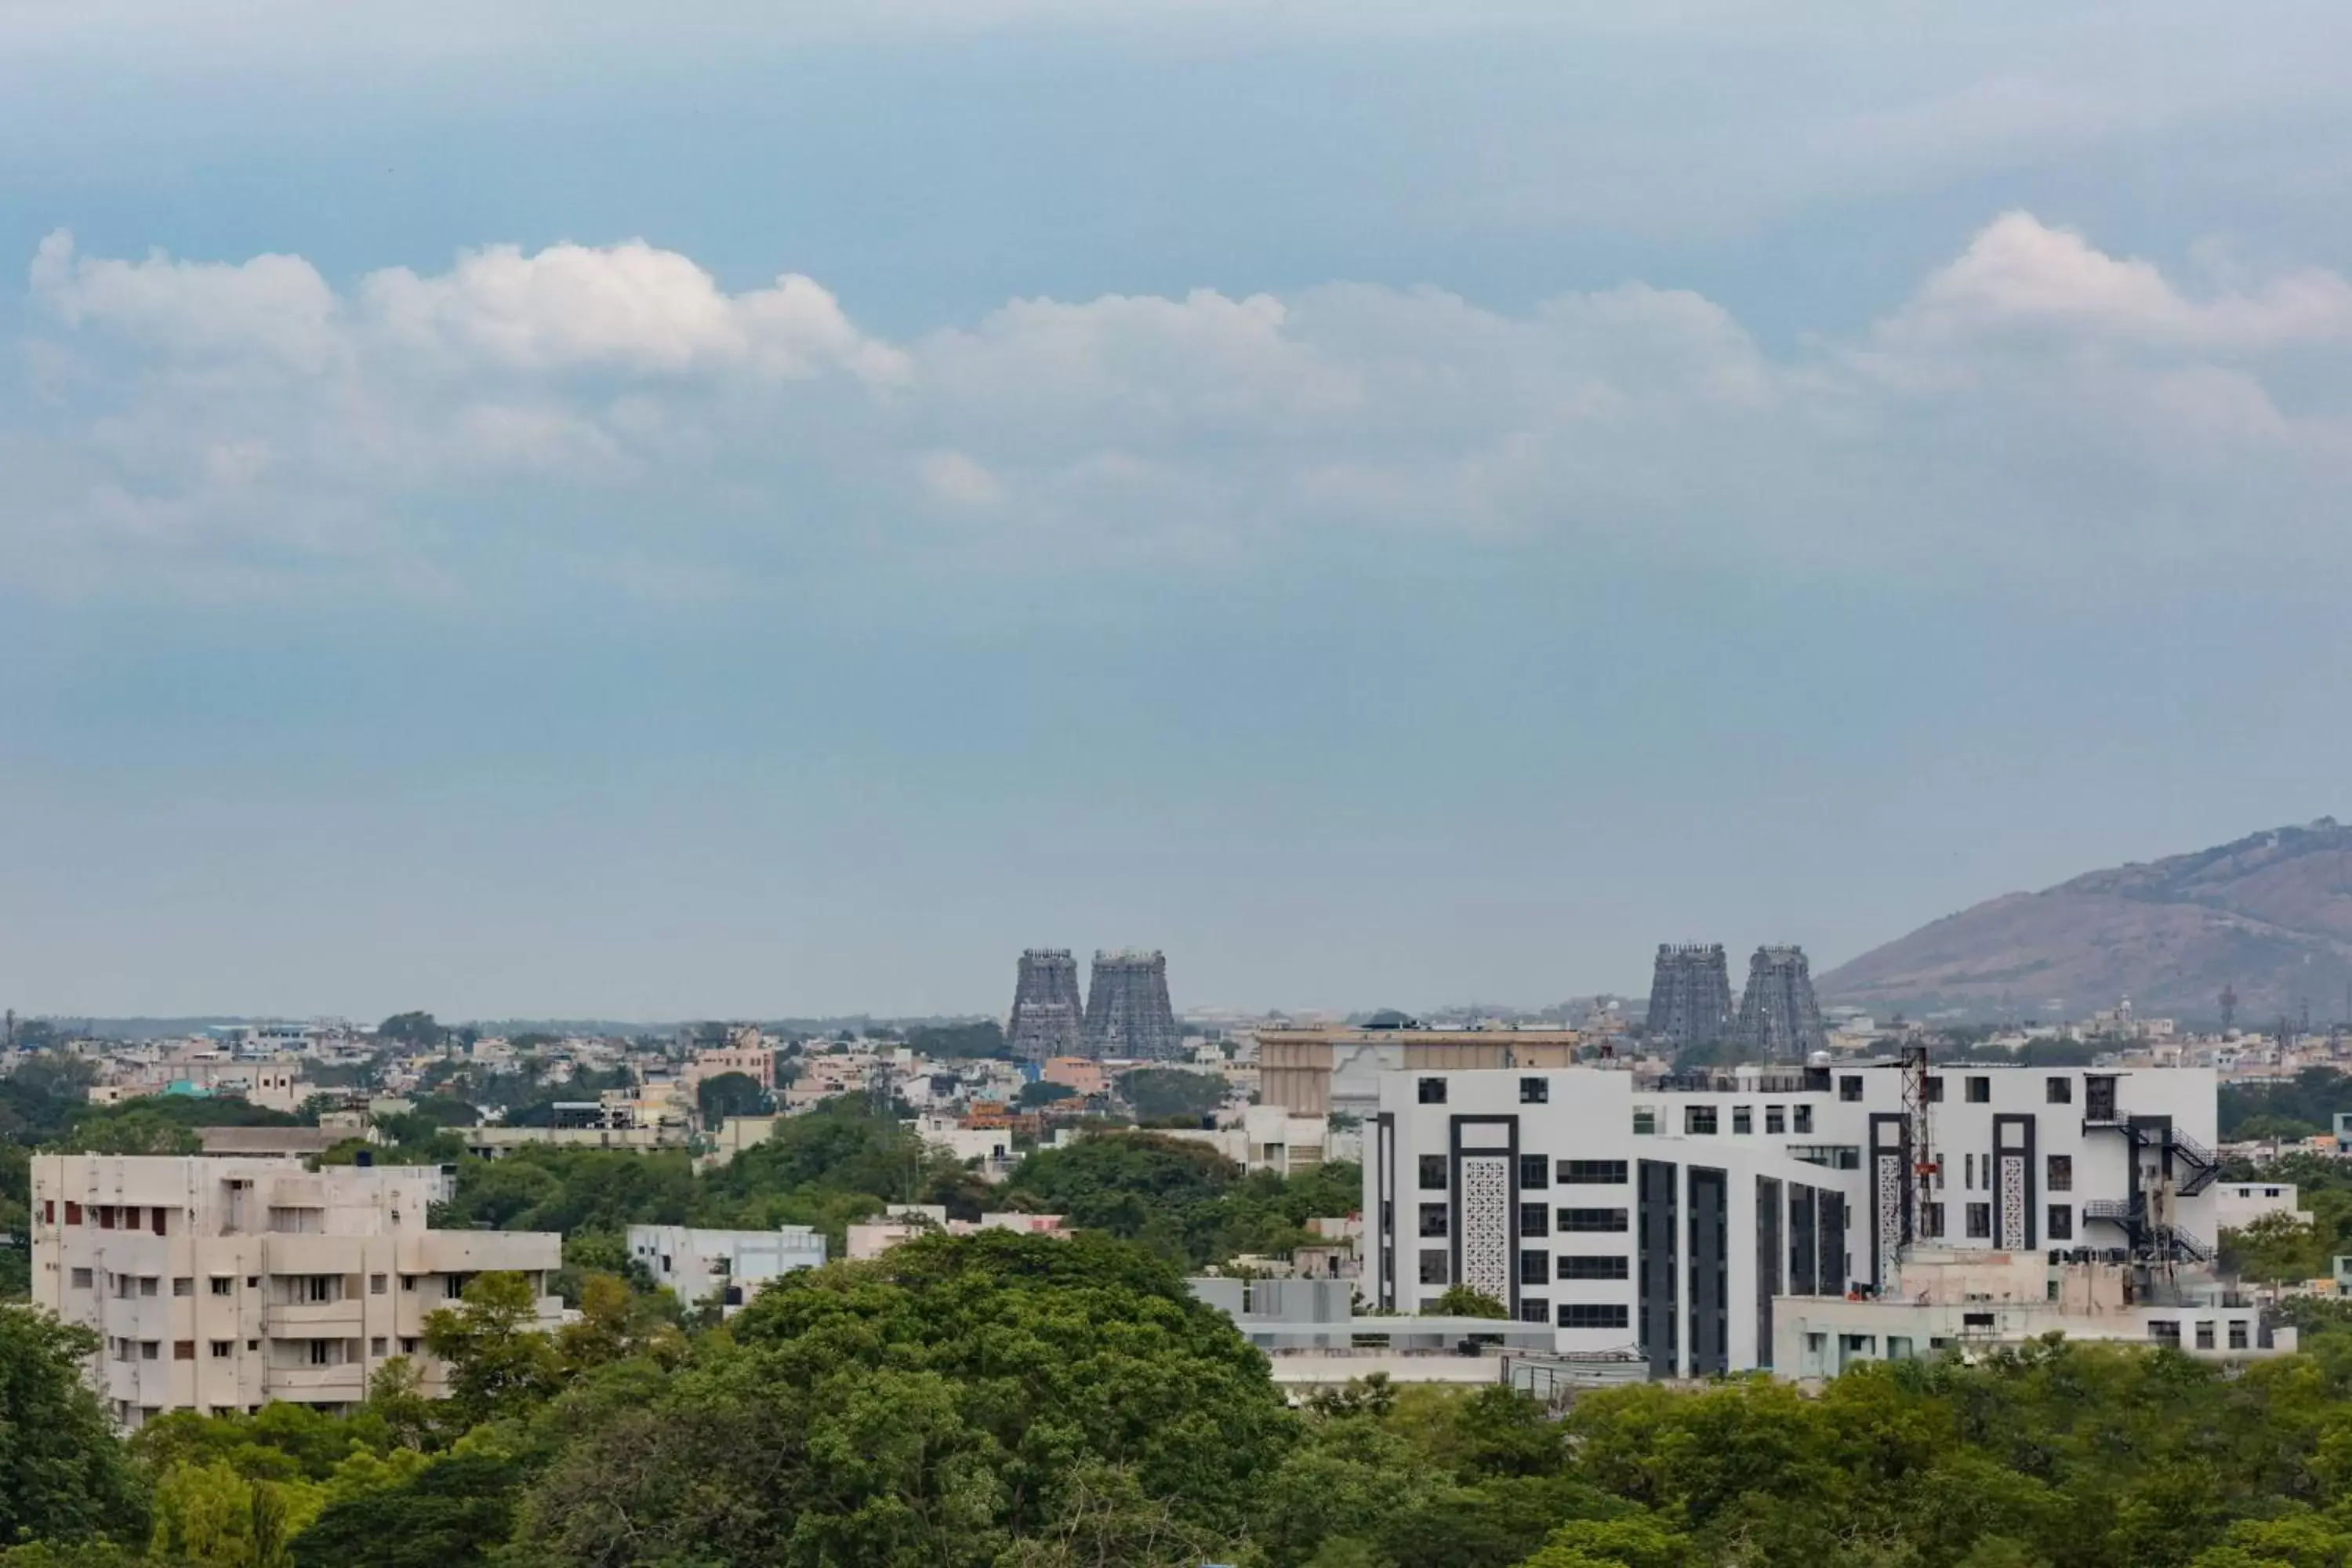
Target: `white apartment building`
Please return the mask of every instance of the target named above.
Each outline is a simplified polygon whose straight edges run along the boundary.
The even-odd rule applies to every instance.
[[[1963,1064],[1936,1067],[1920,1080],[1930,1148],[1913,1148],[1919,1120],[1905,1103],[1906,1072],[1889,1064],[1743,1068],[1680,1077],[1598,1067],[1392,1072],[1382,1077],[1379,1113],[1365,1132],[1366,1298],[1382,1310],[1421,1311],[1457,1280],[1503,1300],[1521,1321],[1550,1323],[1563,1353],[1642,1350],[1654,1376],[1698,1375],[1773,1365],[1776,1314],[1784,1297],[1904,1299],[1906,1249],[2036,1256],[2047,1272],[2105,1258],[2172,1279],[2179,1266],[2210,1260],[2215,1230],[2215,1077],[2210,1070],[2041,1069]]]
[[[2215,1187],[2217,1231],[2242,1229],[2260,1219],[2274,1215],[2285,1215],[2303,1224],[2310,1224],[2313,1216],[2300,1206],[2298,1185],[2292,1183],[2264,1182],[2228,1182]]]
[[[369,1375],[393,1354],[417,1358],[426,1394],[442,1393],[441,1369],[422,1352],[425,1315],[453,1301],[477,1273],[518,1271],[530,1281],[545,1325],[562,1321],[561,1300],[545,1294],[547,1275],[561,1265],[561,1237],[548,1233],[429,1230],[428,1204],[446,1196],[449,1179],[438,1167],[347,1166],[311,1171],[285,1160],[44,1153],[32,1159],[32,1300],[104,1337],[92,1378],[120,1423],[129,1428],[167,1410],[250,1411],[276,1400],[340,1410],[364,1398]]]
[[[827,1260],[826,1238],[812,1226],[788,1226],[773,1230],[710,1229],[678,1226],[632,1225],[626,1240],[631,1255],[644,1264],[656,1283],[671,1289],[684,1306],[696,1309],[715,1300],[725,1315],[741,1309],[761,1287],[787,1274],[822,1267]]]

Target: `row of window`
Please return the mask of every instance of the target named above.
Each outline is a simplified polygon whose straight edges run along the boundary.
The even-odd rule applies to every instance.
[[[2071,1205],[2054,1204],[2046,1206],[2044,1232],[2048,1241],[2073,1240],[2074,1215]],[[1989,1203],[1971,1203],[1965,1205],[1964,1216],[1967,1237],[1979,1239],[1990,1238],[1992,1234],[1992,1205]],[[1939,1238],[1946,1236],[1946,1206],[1938,1201],[1924,1205],[1921,1221],[1924,1238]]]
[[[1417,1082],[1417,1100],[1420,1104],[1447,1104],[1448,1081],[1441,1077],[1423,1077]],[[1519,1081],[1520,1104],[1549,1104],[1549,1079],[1539,1077],[1523,1077]],[[2069,1077],[2054,1076],[2045,1078],[2045,1103],[2060,1106],[2073,1103],[2073,1081]],[[1966,1075],[1963,1079],[1965,1102],[1979,1104],[1991,1103],[1990,1075]],[[1864,1098],[1864,1075],[1848,1074],[1840,1077],[1837,1089],[1842,1102],[1861,1102]],[[1945,1078],[1932,1075],[1926,1080],[1928,1101],[1942,1102],[1945,1099]],[[1799,1106],[1800,1115],[1810,1120],[1810,1106]],[[1734,1108],[1740,1118],[1746,1117],[1748,1107]],[[1780,1107],[1769,1107],[1771,1117],[1778,1117]],[[1768,1125],[1768,1132],[1780,1130]]]
[[[1790,1108],[1772,1103],[1765,1106],[1764,1129],[1767,1135],[1811,1135],[1814,1131],[1813,1106],[1801,1103]],[[1720,1107],[1710,1104],[1687,1104],[1684,1106],[1683,1130],[1685,1135],[1715,1135],[1721,1130]],[[1656,1107],[1636,1105],[1633,1113],[1633,1131],[1638,1135],[1656,1135],[1661,1132]],[[1748,1135],[1754,1131],[1754,1107],[1748,1105],[1730,1106],[1732,1134]]]
[[[342,1300],[343,1277],[337,1275],[276,1276],[286,1281],[285,1300],[296,1304],[332,1303]],[[123,1275],[108,1273],[108,1286],[121,1299],[158,1297],[160,1292],[161,1277]],[[75,1267],[68,1271],[69,1288],[79,1289],[96,1289],[96,1278],[91,1268]],[[236,1276],[209,1276],[209,1295],[223,1299],[234,1295]],[[195,1291],[193,1277],[175,1277],[172,1281],[172,1295],[176,1298],[192,1297]],[[369,1294],[381,1296],[388,1292],[388,1275],[379,1273],[369,1275]],[[401,1276],[402,1289],[413,1291],[416,1287],[416,1275]],[[245,1280],[247,1289],[260,1289],[261,1276],[246,1276]]]
[[[1594,1329],[1626,1329],[1630,1323],[1630,1309],[1622,1304],[1585,1303],[1559,1303],[1555,1319],[1551,1303],[1546,1298],[1522,1298],[1518,1310],[1519,1321],[1539,1324],[1555,1323],[1559,1328]]]
[[[1544,1204],[1520,1205],[1520,1231],[1523,1236],[1584,1233],[1620,1233],[1629,1231],[1629,1211],[1622,1207],[1560,1207],[1556,1210]],[[1441,1238],[1449,1236],[1450,1206],[1442,1203],[1426,1203],[1420,1205],[1418,1235],[1425,1238]]]
[[[110,1342],[113,1359],[120,1362],[161,1360],[162,1341],[139,1341],[124,1338]],[[341,1364],[336,1357],[344,1342],[331,1339],[314,1339],[299,1342],[309,1346],[308,1356],[312,1365]],[[236,1341],[216,1339],[206,1342],[211,1359],[229,1359],[236,1353]],[[173,1359],[177,1362],[196,1360],[194,1340],[179,1340],[173,1342]],[[377,1335],[370,1340],[370,1354],[379,1357],[389,1355],[390,1338]],[[402,1337],[399,1342],[402,1354],[417,1354],[421,1342],[416,1337]],[[257,1339],[247,1339],[244,1347],[248,1352],[259,1352],[262,1342]]]
[[[2150,1322],[2151,1340],[2157,1344],[2176,1349],[2181,1348],[2181,1324],[2177,1321],[2160,1320]],[[2248,1320],[2233,1319],[2227,1322],[2227,1345],[2231,1350],[2243,1350],[2249,1348],[2250,1336]],[[2208,1351],[2215,1349],[2215,1322],[2208,1321],[2196,1321],[2193,1326],[2193,1348]]]
[[[1519,1185],[1523,1191],[1548,1188],[1555,1175],[1559,1184],[1625,1184],[1628,1180],[1628,1163],[1622,1160],[1560,1160],[1555,1163],[1539,1154],[1525,1154],[1518,1157]],[[1418,1157],[1418,1183],[1423,1191],[1444,1191],[1449,1185],[1449,1157],[1444,1154],[1423,1154]]]
[[[89,1218],[99,1229],[141,1230],[143,1219],[155,1236],[169,1235],[168,1221],[172,1210],[162,1206],[100,1205],[89,1206]],[[79,1226],[85,1223],[84,1205],[68,1200],[63,1204],[64,1225]],[[58,1201],[46,1198],[43,1202],[43,1222],[52,1225],[58,1223]]]

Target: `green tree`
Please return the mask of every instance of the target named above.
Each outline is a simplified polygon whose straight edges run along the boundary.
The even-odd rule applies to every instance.
[[[356,1489],[330,1502],[290,1543],[294,1568],[442,1568],[446,1565],[483,1562],[511,1535],[515,1507],[527,1470],[514,1457],[491,1453],[455,1453],[389,1479],[387,1484]]]
[[[1187,1119],[1194,1121],[1211,1115],[1223,1105],[1231,1093],[1224,1079],[1213,1073],[1171,1068],[1140,1068],[1121,1075],[1117,1082],[1120,1093],[1140,1120]]]
[[[1076,1097],[1076,1090],[1066,1084],[1039,1079],[1024,1085],[1016,1097],[1016,1105],[1023,1110],[1033,1110]]]
[[[467,1425],[522,1412],[551,1396],[561,1385],[564,1368],[553,1339],[537,1325],[536,1304],[527,1280],[519,1273],[493,1272],[480,1274],[466,1285],[458,1306],[428,1313],[424,1323],[425,1349],[447,1363],[452,1413]]]
[[[132,1534],[144,1527],[142,1502],[138,1481],[95,1395],[82,1377],[82,1367],[100,1348],[97,1335],[29,1306],[0,1306],[0,1545],[41,1540],[68,1542]]]
[[[1487,1319],[1509,1319],[1510,1312],[1507,1304],[1468,1284],[1457,1282],[1447,1289],[1428,1310],[1430,1315]]]
[[[730,1071],[704,1079],[697,1085],[697,1103],[704,1125],[715,1127],[730,1118],[769,1114],[773,1110],[772,1100],[751,1075]]]
[[[398,1014],[385,1019],[378,1027],[377,1038],[414,1050],[438,1049],[448,1037],[449,1031],[438,1024],[431,1013],[418,1011]]]
[[[641,1362],[616,1363],[551,1409],[577,1435],[527,1498],[518,1529],[551,1563],[785,1561],[982,1568],[1024,1541],[1196,1544],[1238,1529],[1263,1472],[1281,1453],[1294,1425],[1261,1357],[1221,1315],[1192,1300],[1177,1271],[1138,1249],[1097,1236],[1063,1240],[990,1233],[916,1239],[872,1264],[835,1267],[772,1287],[647,1397]]]

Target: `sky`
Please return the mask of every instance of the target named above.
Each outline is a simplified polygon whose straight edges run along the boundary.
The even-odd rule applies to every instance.
[[[0,1002],[29,1014],[690,1017],[1002,1011],[1023,946],[1163,948],[1180,1007],[1422,1008],[1643,990],[1660,941],[1801,942],[1821,970],[1979,899],[2347,810],[2352,512],[2352,10],[2333,3],[1978,4],[1338,0],[686,0],[0,2]]]

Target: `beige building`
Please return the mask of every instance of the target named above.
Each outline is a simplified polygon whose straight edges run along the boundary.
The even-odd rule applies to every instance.
[[[449,1178],[438,1167],[352,1166],[310,1171],[291,1160],[45,1153],[32,1159],[32,1300],[104,1338],[92,1379],[118,1422],[129,1428],[167,1410],[250,1411],[275,1400],[339,1410],[362,1400],[373,1371],[396,1353],[417,1358],[427,1394],[443,1394],[442,1369],[421,1353],[424,1320],[482,1271],[519,1271],[530,1284],[543,1324],[561,1321],[561,1300],[545,1294],[547,1277],[561,1262],[561,1237],[548,1233],[429,1230],[427,1205],[447,1195]]]
[[[1261,1028],[1256,1033],[1260,1101],[1301,1117],[1325,1117],[1337,1111],[1369,1120],[1379,1111],[1379,1076],[1384,1072],[1512,1068],[1554,1068],[1572,1066],[1583,1037],[1575,1030],[1377,1028],[1332,1027]]]

